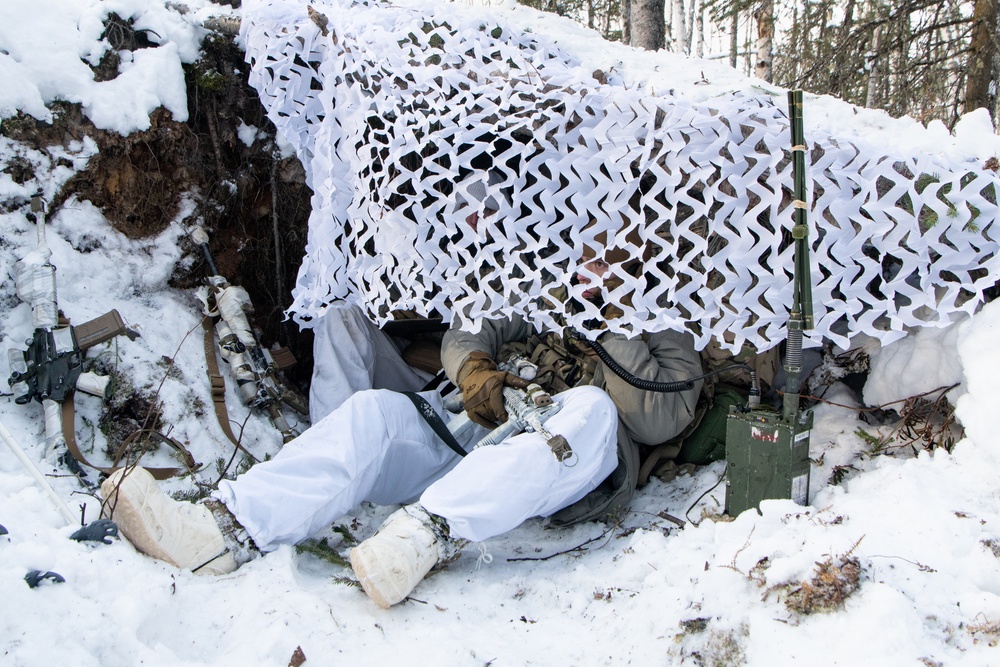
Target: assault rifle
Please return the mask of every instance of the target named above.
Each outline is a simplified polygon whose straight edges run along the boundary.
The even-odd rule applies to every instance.
[[[121,334],[134,338],[136,334],[127,328],[115,310],[77,327],[61,323],[56,294],[55,270],[45,236],[44,203],[39,193],[32,198],[26,219],[36,225],[37,247],[14,265],[17,296],[31,307],[34,333],[25,351],[14,349],[8,351],[11,373],[8,383],[11,387],[17,404],[26,404],[33,400],[40,402],[44,408],[46,441],[44,457],[52,461],[64,461],[78,472],[80,468],[66,456],[68,449],[78,459],[83,460],[76,446],[72,423],[74,391],[78,389],[104,399],[109,398],[109,378],[82,370],[86,350]],[[76,518],[4,426],[0,423],[0,436],[68,522],[73,526]],[[100,519],[78,529],[70,537],[78,541],[99,541],[110,544],[110,538],[118,535],[117,527],[110,520]]]
[[[214,328],[220,352],[236,382],[242,401],[251,408],[265,411],[286,444],[298,435],[290,426],[282,413],[282,403],[302,415],[308,415],[308,400],[286,384],[279,373],[295,364],[294,358],[286,347],[274,352],[282,362],[277,364],[272,353],[261,345],[251,327],[246,313],[253,313],[253,304],[244,287],[232,285],[219,273],[209,248],[207,232],[197,227],[191,234],[192,239],[200,248],[212,275],[207,278],[207,289],[203,295],[206,316],[219,318]],[[206,324],[206,355],[216,414],[224,431],[233,443],[239,445],[229,426],[224,400],[224,381],[215,363],[215,353],[211,326]]]
[[[51,251],[47,245],[45,235],[44,204],[39,194],[31,199],[31,207],[25,218],[36,225],[37,247],[14,265],[17,294],[32,309],[33,338],[26,340],[27,350],[9,349],[8,354],[11,371],[8,381],[17,404],[26,404],[33,400],[40,402],[44,408],[46,440],[45,458],[51,461],[65,460],[68,448],[80,460],[72,428],[72,412],[74,392],[79,390],[106,400],[110,397],[109,377],[82,370],[86,350],[123,333],[133,340],[138,334],[126,327],[119,313],[113,310],[82,325],[72,326],[60,318],[56,294],[55,267],[50,263]]]
[[[565,436],[550,433],[543,424],[562,407],[539,385],[530,381],[536,377],[538,368],[532,363],[521,357],[515,356],[498,365],[498,369],[507,372],[507,385],[502,388],[505,409],[509,415],[507,420],[480,440],[474,447],[497,445],[505,439],[524,431],[536,432],[544,438],[559,462],[568,463],[574,454]],[[464,412],[448,424],[448,428],[457,439],[473,423]]]

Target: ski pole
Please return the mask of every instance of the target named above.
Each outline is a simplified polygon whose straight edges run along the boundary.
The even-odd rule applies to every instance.
[[[78,524],[78,518],[55,492],[42,474],[26,454],[2,422],[0,422],[0,436],[19,460],[25,469],[33,476],[35,480],[49,498],[53,502],[70,525]]]

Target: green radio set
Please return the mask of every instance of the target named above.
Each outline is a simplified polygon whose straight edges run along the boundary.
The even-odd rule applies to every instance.
[[[754,410],[746,413],[731,411],[727,422],[725,514],[735,516],[750,508],[758,508],[761,501],[768,499],[790,499],[803,506],[808,503],[810,465],[809,452],[812,413],[804,413],[790,423],[774,411]]]
[[[794,245],[793,299],[789,315],[785,363],[785,387],[781,414],[770,410],[732,408],[728,416],[726,434],[726,515],[735,516],[750,508],[758,508],[761,501],[768,499],[790,499],[803,506],[808,503],[810,466],[809,449],[813,418],[812,412],[802,412],[799,405],[802,364],[802,346],[803,332],[813,327],[813,316],[807,216],[805,157],[806,150],[803,127],[803,94],[800,89],[788,93],[794,187],[792,236]]]

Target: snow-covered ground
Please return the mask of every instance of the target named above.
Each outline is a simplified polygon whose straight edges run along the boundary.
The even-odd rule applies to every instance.
[[[10,533],[0,538],[0,665],[286,665],[298,646],[309,664],[580,665],[991,665],[1000,661],[993,646],[1000,638],[1000,507],[995,481],[1000,446],[999,304],[947,330],[922,330],[882,350],[869,343],[874,368],[864,396],[873,405],[961,382],[951,393],[966,435],[952,450],[914,453],[894,440],[879,456],[855,431],[877,432],[849,408],[824,403],[815,409],[810,506],[772,500],[732,521],[722,519],[723,486],[700,498],[724,472],[721,462],[643,489],[620,523],[550,530],[538,519],[481,546],[421,584],[410,601],[387,611],[376,608],[359,589],[346,583],[351,571],[319,557],[285,547],[222,578],[199,577],[139,555],[125,542],[96,546],[67,539],[73,530],[10,451],[0,447],[0,522]],[[201,20],[235,11],[194,0],[184,15],[156,0],[6,0],[0,8],[0,116],[18,109],[44,120],[54,99],[80,102],[96,125],[121,131],[144,128],[148,112],[161,104],[183,119],[186,107],[180,63],[196,59]],[[133,343],[122,338],[91,351],[139,388],[157,392],[173,437],[188,443],[209,483],[218,477],[216,461],[232,453],[210,411],[195,296],[166,286],[177,261],[185,214],[157,237],[134,242],[115,232],[92,205],[71,199],[57,212],[47,230],[62,308],[77,323],[115,307],[142,336]],[[608,44],[568,21],[504,2],[487,9],[553,38],[596,67],[619,67],[633,86],[668,87],[697,100],[740,89],[772,90],[716,61],[699,61]],[[37,178],[19,185],[0,172],[0,253],[0,349],[19,347],[31,334],[31,314],[13,290],[14,262],[35,247],[35,230],[13,203],[40,188],[49,198],[96,150],[89,141],[42,153],[0,138],[0,163],[18,157],[31,161]],[[823,98],[807,99],[807,136],[821,132],[902,154],[936,151],[960,160],[1000,154],[998,140],[980,113],[963,120],[956,134]],[[99,504],[76,479],[44,462],[41,406],[20,406],[0,395],[0,419],[70,508],[85,503],[87,520],[97,519]],[[153,29],[165,45],[137,53],[114,82],[95,83],[81,59],[100,60],[101,20],[108,11],[137,16],[136,27]],[[797,612],[824,592],[813,577],[841,565],[840,591],[848,591],[854,563],[860,570],[858,589],[827,613]],[[329,532],[330,544],[368,536],[392,508],[362,507]],[[87,453],[102,461],[103,437],[94,424],[101,411],[95,398],[78,398],[77,436]],[[258,457],[278,451],[281,439],[263,416],[248,419],[244,441]],[[23,578],[31,570],[58,572],[66,582],[29,588]],[[848,405],[855,400],[845,386],[833,385],[825,398]],[[164,482],[170,491],[191,492],[190,480]],[[168,453],[156,452],[148,464],[175,465]],[[691,519],[682,529],[663,516]]]

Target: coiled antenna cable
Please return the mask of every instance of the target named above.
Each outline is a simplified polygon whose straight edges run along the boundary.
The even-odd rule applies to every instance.
[[[575,328],[570,327],[566,329],[568,336],[585,344],[592,348],[598,357],[609,369],[629,384],[642,390],[663,393],[670,393],[688,390],[694,387],[695,382],[738,369],[746,370],[750,374],[751,386],[747,407],[751,409],[759,406],[761,393],[756,371],[747,364],[735,363],[689,379],[671,382],[661,382],[638,378],[618,363],[598,341],[586,338]]]

